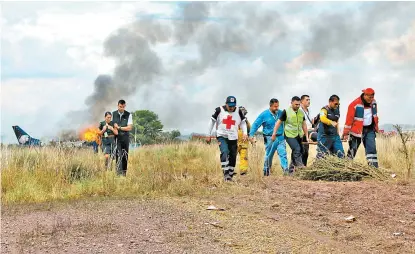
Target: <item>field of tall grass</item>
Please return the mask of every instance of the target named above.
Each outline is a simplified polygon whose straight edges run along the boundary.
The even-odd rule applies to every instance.
[[[172,195],[176,196],[206,194],[219,188],[231,188],[237,184],[223,183],[220,167],[218,146],[214,143],[210,144],[195,141],[178,144],[155,145],[141,148],[130,152],[127,177],[119,177],[113,171],[105,169],[103,153],[95,154],[92,150],[70,149],[64,149],[48,147],[36,148],[2,148],[1,155],[1,200],[3,205],[22,203],[35,203],[58,200],[71,200],[92,197],[150,197],[160,195]],[[377,138],[378,155],[381,167],[389,169],[397,174],[398,178],[404,177],[407,172],[407,166],[403,155],[400,151],[401,143],[398,138]],[[263,165],[264,147],[262,140],[258,140],[257,145],[249,147],[249,172],[247,176],[236,176],[236,180],[243,177],[253,186],[263,181],[262,171]],[[277,153],[274,160],[271,178],[282,174]],[[355,160],[365,163],[364,149],[362,145]],[[313,144],[310,148],[309,165],[315,158],[316,152]],[[411,144],[410,153],[413,158],[415,146]],[[348,143],[343,143],[346,152],[348,148]],[[290,150],[287,144],[287,151],[290,161]]]

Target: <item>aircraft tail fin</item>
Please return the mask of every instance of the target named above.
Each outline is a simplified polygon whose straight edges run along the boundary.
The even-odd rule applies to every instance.
[[[16,125],[17,126],[12,126],[14,132],[19,143],[19,144],[24,145],[35,145],[33,146],[41,145],[40,140],[38,139],[33,138],[21,128],[20,127]]]

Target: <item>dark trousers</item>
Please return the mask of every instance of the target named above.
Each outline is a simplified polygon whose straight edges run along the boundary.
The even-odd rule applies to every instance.
[[[377,168],[378,168],[378,162],[376,144],[376,134],[373,128],[364,128],[363,130],[362,137],[357,137],[350,135],[349,142],[349,149],[347,155],[349,158],[353,159],[356,155],[358,149],[362,141],[363,141],[363,146],[365,147],[365,151],[366,157],[368,164]]]
[[[117,170],[117,174],[125,176],[126,175],[128,159],[129,145],[129,137],[128,133],[123,135],[118,135],[116,139],[117,149],[116,158]]]
[[[291,154],[291,162],[289,168],[289,172],[291,173],[293,172],[295,167],[302,167],[304,166],[303,161],[303,154],[302,137],[301,139],[298,135],[297,137],[293,138],[286,137],[286,140],[292,151]]]
[[[217,137],[217,141],[219,142],[220,154],[221,167],[223,171],[224,176],[233,176],[236,163],[237,153],[237,140],[228,140],[227,138],[221,137]]]
[[[308,143],[306,144],[302,144],[303,150],[302,157],[302,161],[304,166],[307,166],[307,164],[309,153],[309,145]],[[303,142],[307,142],[307,139],[305,135],[304,135],[302,139]]]

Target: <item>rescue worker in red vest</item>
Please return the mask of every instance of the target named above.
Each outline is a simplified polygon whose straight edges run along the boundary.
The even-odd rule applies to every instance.
[[[376,132],[378,132],[378,127],[377,104],[374,98],[375,91],[371,88],[363,89],[360,96],[350,103],[347,114],[343,134],[343,139],[349,140],[349,148],[347,156],[353,160],[362,141],[365,148],[366,157],[368,164],[377,168],[378,168],[378,162],[376,144]]]
[[[317,159],[324,157],[324,155],[328,153],[332,153],[336,155],[340,158],[344,158],[344,151],[341,139],[340,140],[338,121],[340,117],[339,104],[340,106],[339,97],[336,95],[332,95],[329,99],[329,104],[323,107],[320,112],[320,121],[318,130],[317,147]]]
[[[291,106],[282,112],[278,121],[276,122],[271,139],[273,141],[275,141],[277,131],[282,123],[284,123],[284,134],[286,141],[290,147],[292,151],[291,156],[291,161],[288,174],[293,173],[296,167],[299,168],[303,168],[304,166],[302,158],[303,150],[302,141],[305,134],[305,140],[309,142],[306,120],[303,111],[300,110],[300,99],[298,96],[294,96],[291,101]]]
[[[216,108],[209,123],[207,142],[211,141],[212,130],[215,125],[217,126],[216,136],[219,143],[221,167],[223,171],[225,181],[232,181],[233,176],[236,163],[238,139],[238,129],[241,128],[243,133],[242,137],[243,141],[247,141],[247,131],[246,118],[240,109],[236,107],[236,98],[233,96],[228,96],[224,105]]]
[[[241,128],[239,128],[238,133],[238,146],[237,150],[239,155],[239,166],[240,174],[244,176],[247,172],[248,168],[248,152],[249,140],[243,140],[243,132]],[[250,131],[251,125],[248,120],[249,119],[245,118],[246,119],[247,133],[251,132]],[[241,106],[239,108],[242,112],[245,117],[248,112],[247,111],[245,107]]]

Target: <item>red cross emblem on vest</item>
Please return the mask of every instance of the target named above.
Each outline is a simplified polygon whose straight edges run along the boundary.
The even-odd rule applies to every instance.
[[[232,125],[235,125],[236,121],[234,120],[232,120],[232,116],[230,115],[228,115],[226,119],[223,119],[222,123],[226,125],[226,129],[231,129]]]

